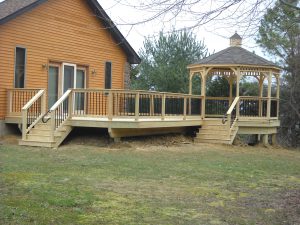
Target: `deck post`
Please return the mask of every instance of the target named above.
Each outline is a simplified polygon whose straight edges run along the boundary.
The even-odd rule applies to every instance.
[[[268,77],[268,91],[267,106],[267,118],[270,119],[271,115],[271,95],[272,79],[272,74],[273,73],[269,72]]]
[[[202,76],[201,91],[201,95],[203,96],[202,100],[201,115],[202,119],[206,118],[205,117],[205,111],[206,95],[206,78],[207,74],[206,70],[201,74]]]
[[[41,113],[44,114],[46,113],[46,94],[44,93],[41,98]]]
[[[150,100],[150,116],[153,116],[154,114],[154,97],[155,96],[151,95]]]
[[[109,91],[108,96],[108,119],[111,121],[113,117],[113,95],[112,91]]]
[[[161,112],[162,120],[166,119],[165,118],[165,114],[166,104],[166,94],[164,93],[162,97],[162,108]]]
[[[22,140],[25,141],[26,139],[26,135],[27,131],[26,133],[27,127],[27,123],[28,123],[27,119],[27,115],[28,111],[26,110],[22,110]]]
[[[55,115],[55,111],[51,111],[50,116],[51,133],[50,131],[51,135],[51,140],[54,141],[54,132],[56,128],[56,123],[55,119],[56,121]]]
[[[71,91],[68,98],[68,115],[69,113],[68,117],[71,118],[73,113],[74,106],[73,97],[73,91]]]
[[[183,114],[184,118],[182,119],[186,120],[187,112],[187,99],[188,98],[184,97],[184,107]]]
[[[137,92],[135,98],[135,120],[138,121],[139,119],[139,102],[140,96],[139,92]]]

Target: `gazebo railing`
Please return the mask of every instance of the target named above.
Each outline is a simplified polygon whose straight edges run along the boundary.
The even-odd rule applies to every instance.
[[[270,117],[274,118],[274,117],[278,118],[278,114],[279,112],[278,108],[279,104],[279,99],[275,98],[262,97],[242,96],[240,97],[239,110],[239,115],[242,117]],[[270,101],[270,115],[268,115],[268,101]]]
[[[228,97],[206,97],[205,104],[205,115],[208,117],[221,117],[226,113],[230,106],[229,104],[230,98]]]

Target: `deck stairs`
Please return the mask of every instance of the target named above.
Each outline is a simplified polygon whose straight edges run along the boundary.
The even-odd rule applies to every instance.
[[[223,124],[221,119],[217,118],[219,119],[207,119],[199,130],[196,137],[195,141],[199,143],[210,143],[215,144],[213,143],[222,144],[226,144],[231,145],[233,142],[235,138],[238,131],[237,119],[234,120],[232,124],[229,125],[227,120],[227,122]]]
[[[49,120],[45,123],[41,120],[34,126],[26,136],[25,139],[23,139],[19,141],[19,145],[27,146],[46,147],[53,148],[57,148],[64,140],[69,134],[72,130],[73,128],[66,123],[66,125],[62,125],[59,129],[54,132],[54,136],[52,139],[51,124],[50,120]]]

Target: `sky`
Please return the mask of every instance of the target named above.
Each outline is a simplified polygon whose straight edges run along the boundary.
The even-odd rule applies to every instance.
[[[182,28],[185,26],[189,26],[190,21],[179,18],[173,19],[165,18],[161,18],[148,22],[132,26],[129,24],[134,22],[143,20],[145,18],[149,17],[149,13],[144,11],[138,10],[132,7],[127,6],[126,0],[97,0],[100,4],[113,21],[114,21],[118,28],[137,52],[142,48],[145,37],[156,37],[159,31],[163,29],[168,32],[174,27],[177,29]],[[237,24],[227,26],[223,25],[224,21],[218,21],[218,20],[193,29],[193,31],[199,40],[203,40],[207,47],[210,53],[216,52],[229,47],[229,37],[233,35],[236,31],[243,37],[243,47],[261,56],[271,58],[263,53],[262,49],[259,48],[255,41],[255,36],[248,37]],[[135,0],[131,0],[129,4],[134,4]],[[168,22],[163,22],[164,20]]]

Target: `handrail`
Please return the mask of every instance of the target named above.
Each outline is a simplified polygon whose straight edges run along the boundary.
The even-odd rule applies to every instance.
[[[238,102],[240,98],[241,97],[235,97],[234,101],[233,102],[227,112],[226,115],[230,115],[234,109],[234,108]]]
[[[106,91],[104,92],[115,92],[128,93],[137,94],[135,93],[146,94],[161,95],[165,94],[171,96],[177,96],[190,97],[194,97],[201,98],[205,96],[201,95],[194,95],[182,93],[163,92],[152,91],[142,90],[132,90],[114,89],[71,89],[72,91],[79,92],[89,92],[93,91],[100,92]]]
[[[229,120],[229,126],[231,126],[231,115],[234,109],[237,105],[240,99],[240,97],[235,97],[235,98],[227,112],[224,115],[222,119],[222,123],[225,124],[227,120],[228,122]]]
[[[49,111],[51,112],[52,111],[56,110],[63,101],[67,98],[68,98],[69,95],[72,91],[72,89],[68,89],[70,90],[67,90],[55,104],[51,107]]]
[[[44,94],[45,90],[40,90],[30,101],[26,104],[25,105],[22,109],[22,110],[26,110],[32,106],[40,97]]]
[[[38,93],[29,100],[22,109],[22,139],[25,140],[27,134],[41,119],[45,110],[45,90],[39,90]]]

